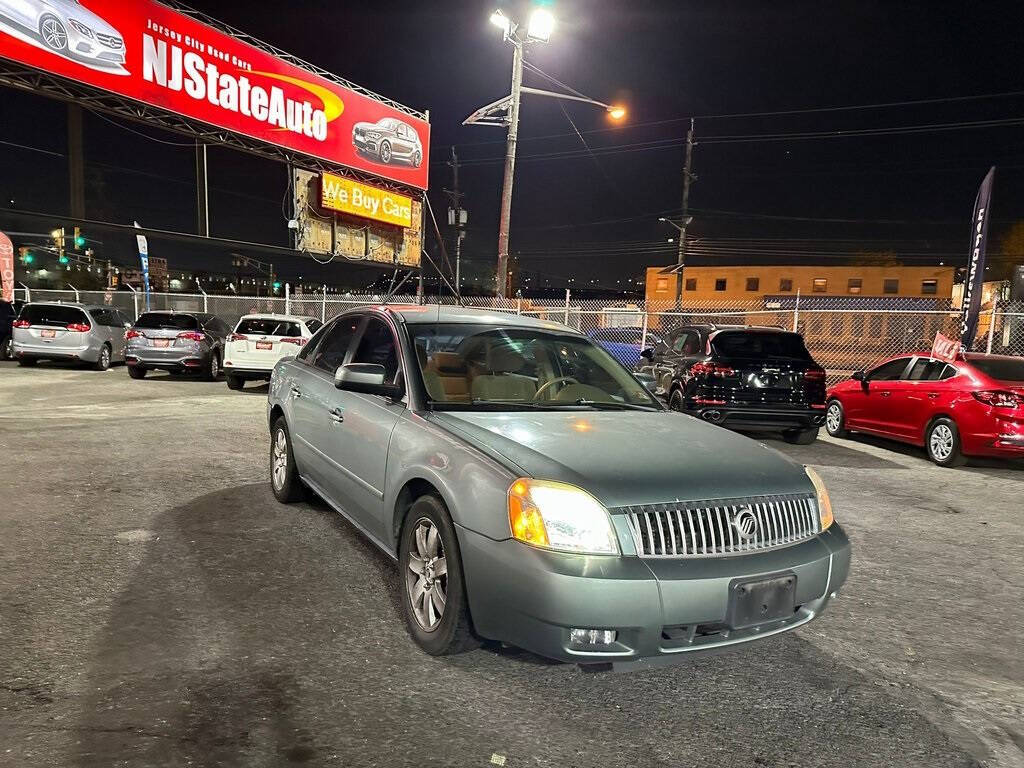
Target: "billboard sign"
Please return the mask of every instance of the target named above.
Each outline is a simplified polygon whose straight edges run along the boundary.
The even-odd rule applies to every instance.
[[[0,0],[0,55],[4,58],[274,145],[422,189],[427,187],[429,123],[377,99],[338,84],[152,0],[82,0],[78,2],[54,2],[47,0]]]
[[[412,226],[412,198],[375,187],[329,173],[323,173],[320,180],[321,188],[321,206],[326,209],[358,216],[406,228]]]

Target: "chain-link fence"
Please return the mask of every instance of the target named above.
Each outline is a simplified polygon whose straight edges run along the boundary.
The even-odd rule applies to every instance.
[[[827,369],[830,384],[893,354],[930,349],[937,331],[954,338],[958,335],[959,313],[947,299],[848,297],[762,297],[745,302],[686,304],[680,309],[668,304],[573,299],[568,292],[564,300],[499,299],[494,297],[462,297],[463,305],[526,315],[570,326],[594,338],[627,365],[636,365],[641,350],[669,340],[673,330],[688,324],[749,325],[776,327],[801,332],[814,359]],[[380,294],[289,294],[283,297],[150,293],[149,307],[156,310],[199,311],[214,313],[233,324],[244,314],[271,312],[315,317],[325,321],[352,307],[380,303],[385,297]],[[972,350],[1024,356],[1024,302],[1004,302],[982,310]],[[33,290],[31,300],[74,302],[115,306],[134,319],[146,308],[146,297],[138,291]],[[388,304],[417,303],[415,295],[390,296]],[[453,305],[453,296],[426,299]],[[24,289],[19,289],[17,298],[26,298]]]

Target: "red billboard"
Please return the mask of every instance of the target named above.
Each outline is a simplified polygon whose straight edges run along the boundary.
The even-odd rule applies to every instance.
[[[0,56],[5,58],[262,141],[422,189],[427,187],[429,139],[428,122],[287,62],[186,15],[149,0],[0,0]]]

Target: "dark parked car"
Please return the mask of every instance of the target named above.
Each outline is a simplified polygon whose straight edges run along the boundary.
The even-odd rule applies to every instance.
[[[125,356],[131,378],[142,379],[150,369],[160,369],[178,373],[198,372],[208,381],[216,380],[221,374],[225,339],[232,329],[220,318],[211,314],[191,312],[157,311],[143,313],[125,335],[126,342]]]
[[[643,352],[645,363],[639,370],[655,375],[658,394],[665,397],[673,410],[689,413],[712,423],[743,430],[779,430],[787,442],[809,444],[815,440],[825,417],[825,371],[812,358],[799,334],[776,328],[741,326],[690,325],[673,330],[666,342]]]
[[[644,348],[652,348],[662,342],[661,337],[657,334],[647,331],[645,340],[644,329],[640,327],[612,327],[597,329],[588,333],[589,337],[626,367],[632,369],[641,362],[641,353]]]
[[[0,360],[8,360],[13,358],[13,324],[19,313],[24,302],[19,300],[12,303],[4,301],[0,301]]]

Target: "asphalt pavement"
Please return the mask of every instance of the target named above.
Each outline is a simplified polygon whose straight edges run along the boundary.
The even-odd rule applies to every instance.
[[[43,364],[30,370],[0,363],[0,766],[560,766],[1023,766],[1024,757],[1024,535],[1021,530],[1024,465],[990,462],[950,471],[931,466],[917,450],[867,438],[793,446],[768,438],[769,445],[820,469],[854,547],[853,573],[842,595],[820,619],[799,630],[730,653],[632,673],[589,672],[495,645],[454,657],[432,658],[419,651],[404,631],[395,565],[321,502],[278,505],[268,485],[264,386],[231,393],[224,384],[154,375],[133,382],[121,366],[103,373]]]

